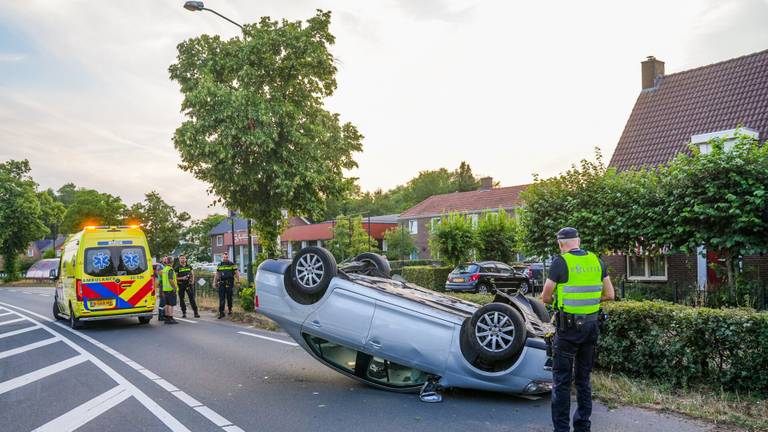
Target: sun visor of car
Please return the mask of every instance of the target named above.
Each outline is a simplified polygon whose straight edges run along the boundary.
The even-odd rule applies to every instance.
[[[260,264],[258,271],[268,271],[273,273],[282,274],[286,272],[292,261],[287,259],[283,259],[275,260],[269,259]]]

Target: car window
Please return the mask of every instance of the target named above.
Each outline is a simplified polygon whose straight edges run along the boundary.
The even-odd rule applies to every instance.
[[[482,270],[480,270],[484,273],[497,273],[498,271],[499,270],[495,267],[496,266],[491,264],[487,264],[482,266]]]
[[[312,349],[315,353],[326,361],[350,373],[354,373],[357,355],[357,351],[348,348],[343,346],[318,337],[304,334],[304,336]]]
[[[502,264],[496,264],[496,268],[497,267],[499,272],[505,274],[511,274],[513,273],[513,269],[510,267],[506,265]]]
[[[96,277],[104,277],[141,274],[148,269],[145,251],[143,247],[131,247],[117,246],[115,247],[106,247],[86,248],[85,255],[84,270],[86,274]]]
[[[373,357],[366,369],[366,378],[374,382],[385,385],[395,387],[408,387],[421,385],[426,381],[427,377],[424,372],[394,363],[379,357]]]
[[[477,272],[478,268],[479,267],[475,264],[467,264],[463,265],[458,265],[455,269],[451,272],[455,274],[464,273],[473,273]]]

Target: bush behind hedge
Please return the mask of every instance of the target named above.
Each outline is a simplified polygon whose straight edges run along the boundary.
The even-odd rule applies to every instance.
[[[768,393],[768,313],[759,313],[744,309],[722,309],[694,308],[662,302],[641,302],[625,301],[607,305],[605,309],[609,316],[599,342],[598,366],[608,370],[665,381],[677,386],[702,385],[730,390]]]
[[[443,266],[410,266],[401,268],[401,274],[404,279],[419,286],[437,291],[444,291],[444,286],[447,280],[448,275],[453,269],[453,267]]]

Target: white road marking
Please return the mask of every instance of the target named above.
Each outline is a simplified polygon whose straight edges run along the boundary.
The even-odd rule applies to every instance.
[[[153,381],[161,387],[170,392],[178,391],[179,389],[164,379],[160,378]]]
[[[35,349],[44,346],[57,342],[60,338],[53,337],[16,348],[0,352],[0,359],[6,358],[11,356]]]
[[[62,341],[85,355],[118,383],[130,388],[132,395],[162,421],[174,432],[190,432],[187,428],[127,380],[97,358],[70,340],[62,337]],[[145,371],[154,374],[139,364],[97,340],[90,337],[63,324],[29,310],[10,304],[0,302],[0,305],[7,306],[27,313],[76,335],[108,353],[139,372]],[[241,429],[225,418],[203,404],[194,409],[218,426],[224,426],[238,428],[229,430],[236,431]],[[162,378],[158,377],[154,382],[178,397],[179,389]],[[61,336],[55,331],[45,326],[39,326],[54,335]],[[38,323],[26,317],[25,318],[34,323]],[[166,388],[164,383],[171,387]],[[108,369],[112,374],[108,372],[104,368]]]
[[[154,381],[155,380],[160,379],[160,377],[152,372],[146,369],[141,368],[143,369],[138,369],[138,372],[145,376],[149,379]]]
[[[188,323],[192,323],[196,324],[198,322],[196,321],[195,321],[183,318],[175,317],[173,318],[179,321],[187,322]]]
[[[80,353],[80,357],[90,361],[120,385],[130,391],[131,395],[143,405],[173,432],[192,432],[158,404],[125,378],[92,354],[72,341],[63,337],[58,333],[52,329],[46,326],[39,327],[55,336],[60,337],[63,342],[76,351]],[[0,305],[6,306],[29,314],[49,323],[52,323],[86,339],[92,339],[59,323],[39,314],[17,306],[0,302]],[[39,323],[27,317],[26,319],[38,325]],[[0,387],[4,384],[0,382]]]
[[[50,294],[38,294],[39,296],[50,297]]]
[[[6,312],[4,313],[0,313],[0,317],[3,316],[9,315],[13,313],[9,312]]]
[[[0,322],[0,326],[9,324],[17,322],[23,321],[26,319],[22,318],[18,318],[16,319],[5,321]]]
[[[262,339],[271,341],[288,345],[293,346],[299,346],[297,343],[293,342],[286,341],[279,339],[261,335],[253,333],[241,331],[238,331],[237,333]]]
[[[237,426],[233,425],[231,426],[227,426],[223,427],[223,430],[227,432],[245,432],[245,431]]]
[[[171,393],[183,402],[189,406],[194,408],[195,407],[200,406],[203,404],[198,401],[186,393],[180,390],[172,392]]]
[[[215,424],[220,427],[224,426],[231,425],[231,422],[206,406],[201,406],[193,408],[209,420]]]
[[[84,355],[77,355],[62,361],[20,376],[0,383],[0,395],[14,389],[36,381],[84,362],[88,360]]]
[[[131,391],[120,385],[82,404],[66,413],[35,429],[34,432],[68,432],[73,431],[132,396]]]
[[[36,325],[32,325],[34,326],[26,327],[21,329],[3,333],[0,333],[0,339],[7,337],[13,336],[37,329],[42,327]]]

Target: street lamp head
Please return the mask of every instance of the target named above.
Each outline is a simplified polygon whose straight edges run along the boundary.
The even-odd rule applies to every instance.
[[[191,11],[199,11],[204,9],[204,3],[201,1],[186,1],[184,5],[184,8]]]

